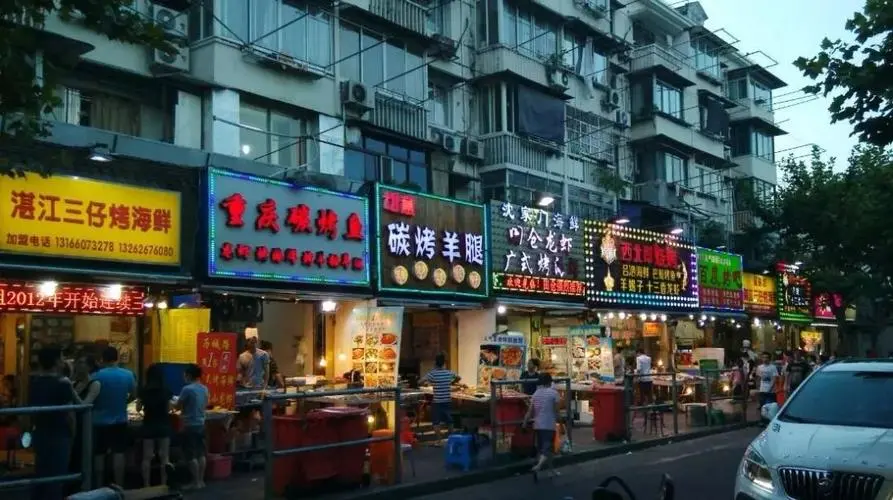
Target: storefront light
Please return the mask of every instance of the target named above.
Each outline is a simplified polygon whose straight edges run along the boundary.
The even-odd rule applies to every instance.
[[[164,310],[168,308],[168,303],[165,301],[163,300],[156,303],[156,307],[160,310]]]
[[[657,314],[653,313],[651,315],[650,313],[649,319],[652,321],[656,321],[657,319]]]
[[[337,307],[337,303],[334,301],[328,300],[321,302],[321,309],[323,313],[330,313],[335,311]]]
[[[702,321],[702,322],[707,320],[707,316],[703,314],[700,317],[700,321]]]
[[[150,300],[146,300],[143,304],[144,308],[149,309],[153,308],[155,307],[155,303]]]
[[[607,317],[609,320],[614,318],[614,314],[613,312],[609,312],[607,315]]]
[[[342,352],[340,352],[339,354],[338,352],[337,359],[340,361],[345,361],[347,358],[346,354]]]
[[[681,235],[684,231],[685,230],[679,227],[675,227],[670,230],[670,234],[675,235]]]
[[[327,366],[327,361],[325,357],[323,356],[321,356],[318,363],[319,367],[324,368]]]
[[[753,326],[758,327],[761,325],[759,318],[754,318],[753,322]]]
[[[710,318],[709,318],[711,322],[714,322],[716,320],[715,316],[710,316]]]
[[[642,313],[639,315],[639,319],[642,321],[646,321],[647,317],[648,316],[644,313]]]
[[[51,297],[55,295],[58,288],[58,283],[54,281],[46,281],[39,284],[38,290],[39,294],[43,297]]]
[[[660,321],[665,322],[667,319],[667,315],[665,314],[661,314],[660,317]]]
[[[619,319],[622,320],[626,319],[627,315],[625,312],[620,312],[618,315]]]
[[[694,316],[693,314],[689,314],[688,317],[689,320],[694,320]]]
[[[113,301],[117,301],[121,299],[122,294],[123,290],[123,286],[119,284],[113,284],[106,287],[104,291],[104,295],[107,300]]]
[[[506,306],[502,305],[498,305],[500,306],[497,306],[497,312],[499,315],[503,315],[506,314],[507,310]]]

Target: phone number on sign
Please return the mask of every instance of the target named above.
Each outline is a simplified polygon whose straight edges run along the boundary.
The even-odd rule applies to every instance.
[[[115,252],[122,253],[140,255],[149,255],[163,257],[174,257],[174,248],[171,246],[123,242],[116,242],[108,240],[97,240],[82,238],[56,237],[55,241],[57,248],[91,251],[115,253]]]

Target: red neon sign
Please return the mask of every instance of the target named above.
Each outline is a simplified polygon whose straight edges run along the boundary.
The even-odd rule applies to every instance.
[[[495,288],[507,291],[514,291],[532,293],[541,293],[557,295],[580,296],[584,295],[584,283],[580,281],[558,278],[540,277],[510,274],[503,274],[501,284],[496,280]]]
[[[108,296],[105,287],[97,285],[58,285],[54,295],[45,296],[40,293],[39,284],[28,282],[22,283],[0,282],[0,312],[35,312],[81,314],[127,315],[143,315],[145,292],[139,287],[122,287],[121,296],[114,299]]]
[[[663,268],[674,268],[678,266],[679,262],[678,254],[674,248],[668,245],[631,243],[625,241],[621,241],[620,246],[619,259],[624,262],[630,262],[638,264],[645,264],[652,265]]]
[[[383,195],[383,201],[382,208],[388,212],[411,217],[416,215],[415,199],[413,196],[396,192],[385,192]]]

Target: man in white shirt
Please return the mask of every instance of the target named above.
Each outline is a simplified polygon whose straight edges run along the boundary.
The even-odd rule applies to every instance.
[[[762,363],[754,370],[754,374],[757,381],[759,392],[759,404],[761,408],[765,405],[776,402],[775,387],[775,380],[779,373],[778,368],[771,361],[771,354],[765,351],[762,355]]]
[[[641,404],[651,404],[653,400],[652,358],[646,354],[642,348],[638,348],[636,359],[636,380],[638,381]]]

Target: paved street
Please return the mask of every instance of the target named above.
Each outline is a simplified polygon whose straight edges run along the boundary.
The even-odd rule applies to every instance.
[[[651,500],[656,499],[662,473],[669,473],[676,482],[676,499],[716,499],[731,498],[734,485],[735,471],[747,445],[759,433],[759,429],[748,429],[655,448],[643,451],[580,464],[560,469],[560,477],[553,479],[540,479],[539,483],[534,483],[530,474],[472,487],[421,497],[430,500],[444,500],[460,498],[464,500],[493,500],[542,499],[557,500],[569,497],[579,500],[589,498],[594,487],[607,477],[616,475],[627,481],[638,500]]]

